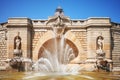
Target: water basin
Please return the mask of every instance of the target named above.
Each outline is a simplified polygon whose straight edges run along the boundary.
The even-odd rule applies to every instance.
[[[55,73],[57,72],[53,73],[42,73],[38,72],[40,73],[36,72],[38,73],[34,72],[4,72],[6,71],[2,72],[1,70],[0,75],[0,80],[120,80],[120,72],[84,72],[82,71],[78,73],[68,74],[70,73]]]

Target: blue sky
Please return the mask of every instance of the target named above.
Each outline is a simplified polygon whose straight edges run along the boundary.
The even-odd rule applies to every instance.
[[[7,22],[7,19],[11,17],[27,17],[33,19],[48,19],[49,16],[53,16],[56,8],[59,6],[61,6],[63,8],[64,12],[65,15],[70,17],[72,19],[87,19],[89,17],[110,17],[112,22],[116,22],[120,23],[120,0],[0,0],[0,23],[5,22]]]

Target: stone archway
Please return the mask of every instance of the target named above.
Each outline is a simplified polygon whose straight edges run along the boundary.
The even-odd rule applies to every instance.
[[[78,56],[78,50],[74,43],[67,39],[64,39],[64,47],[60,47],[61,44],[61,42],[57,44],[55,43],[55,39],[53,38],[47,41],[42,45],[42,47],[39,49],[39,53],[38,53],[38,60],[39,58],[42,57],[42,54],[44,54],[44,49],[45,49],[50,52],[51,54],[54,54],[55,52],[56,47],[58,47],[58,49],[60,49],[60,48],[65,49],[67,50],[68,49],[69,50],[69,49],[72,49],[75,56],[76,58]],[[57,52],[60,52],[59,50]],[[69,49],[67,47],[69,47]],[[58,41],[60,41],[58,40]],[[67,49],[66,48],[67,48]]]
[[[37,61],[40,56],[39,53],[40,55],[40,51],[44,50],[41,48],[43,45],[49,44],[48,43],[50,39],[50,42],[54,40],[51,40],[54,38],[53,31],[47,31],[39,40],[36,46],[35,45],[35,49],[33,51],[33,61]],[[74,52],[78,53],[76,54],[79,60],[80,56],[80,54],[85,52],[83,50],[80,42],[76,37],[71,31],[67,31],[65,34],[66,42],[69,43],[70,47],[71,45],[74,50]]]

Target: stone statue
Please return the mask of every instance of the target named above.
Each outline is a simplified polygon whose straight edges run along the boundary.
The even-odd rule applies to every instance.
[[[19,31],[18,34],[15,38],[14,41],[14,49],[20,50],[21,48],[21,39],[19,35]]]
[[[20,49],[20,47],[21,41],[19,37],[17,36],[16,40],[15,41],[16,49]]]
[[[103,37],[102,36],[98,36],[96,43],[97,50],[96,54],[97,52],[97,58],[104,58],[105,54],[105,52],[103,50]]]
[[[103,46],[103,37],[101,36],[99,36],[97,40],[97,48],[100,50],[102,50]]]
[[[14,56],[16,56],[17,57],[22,55],[21,44],[21,39],[19,35],[19,31],[17,35],[14,39]]]

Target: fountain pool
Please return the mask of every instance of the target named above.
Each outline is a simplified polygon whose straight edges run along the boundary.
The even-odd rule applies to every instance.
[[[54,74],[50,73],[51,74],[47,73],[44,73],[46,74],[42,73],[28,72],[7,72],[3,71],[3,73],[1,70],[0,75],[0,80],[120,80],[120,72],[83,72],[83,71],[77,74],[56,74],[58,73]]]

